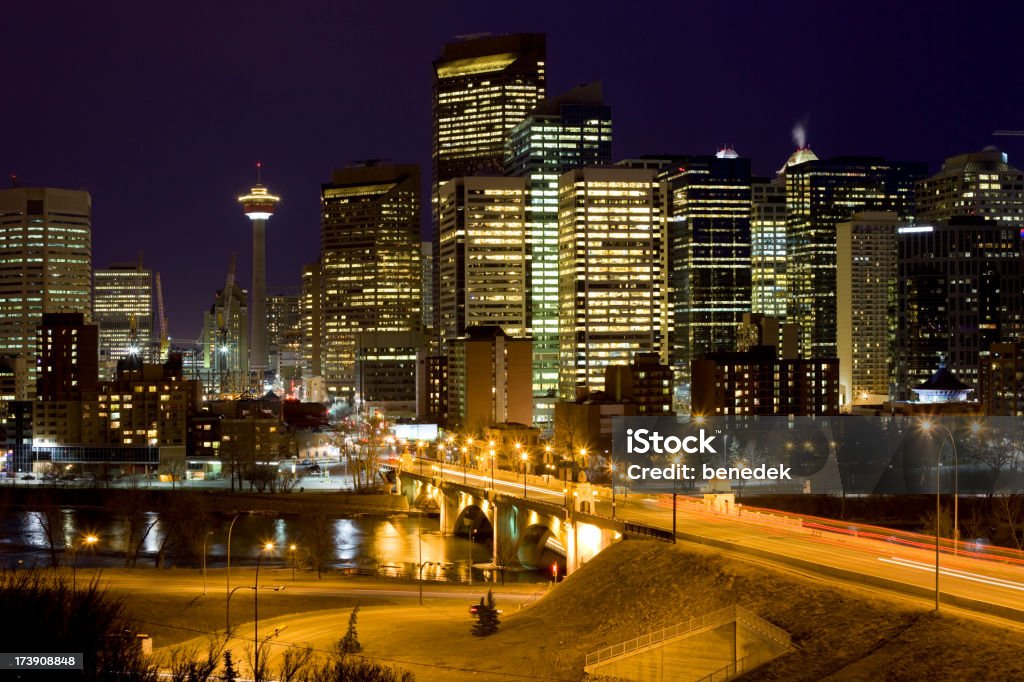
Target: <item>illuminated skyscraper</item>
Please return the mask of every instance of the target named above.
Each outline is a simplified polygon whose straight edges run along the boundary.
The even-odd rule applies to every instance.
[[[147,361],[157,360],[158,350],[154,344],[153,272],[142,267],[141,261],[137,264],[112,264],[109,268],[94,271],[94,308],[93,319],[99,328],[100,378],[108,382],[115,378],[118,361],[129,355],[136,355]]]
[[[321,261],[322,265],[323,369],[328,394],[334,398],[352,398],[356,389],[356,334],[368,332],[405,332],[419,330],[421,321],[420,173],[417,165],[371,164],[334,170],[330,183],[322,185]]]
[[[718,155],[682,157],[658,173],[663,182],[666,201],[670,331],[668,340],[670,360],[685,396],[691,360],[707,352],[735,349],[738,328],[744,314],[751,311],[751,180],[749,159],[738,158],[733,150],[725,150]]]
[[[250,370],[256,375],[258,389],[263,387],[263,373],[269,369],[269,359],[267,339],[265,230],[267,221],[273,214],[280,199],[270,194],[266,188],[260,184],[255,185],[248,194],[237,199],[242,203],[245,215],[252,221],[253,233],[252,289],[250,293],[250,303],[251,345],[249,363]],[[261,164],[257,164],[258,172]]]
[[[203,380],[206,393],[237,396],[250,387],[249,374],[250,327],[246,292],[234,281],[230,279],[230,288],[222,288],[217,293],[213,304],[205,313],[203,319]]]
[[[844,408],[858,404],[881,404],[889,398],[894,364],[897,263],[897,215],[891,212],[856,212],[850,220],[837,225],[837,353],[840,376],[840,401]]]
[[[941,361],[965,384],[977,389],[979,382],[979,366],[995,343],[1018,340],[1024,330],[1024,275],[1022,265],[1022,242],[1018,229],[978,218],[958,217],[947,222],[898,228],[896,395],[898,399],[912,399],[911,390],[932,376]]]
[[[267,296],[267,337],[270,360],[270,368],[278,378],[284,381],[295,379],[301,376],[301,349],[302,331],[301,296],[297,293],[279,293]]]
[[[15,188],[0,190],[0,354],[24,358],[28,373],[27,390],[34,395],[37,372],[35,357],[36,347],[36,331],[44,313],[82,313],[88,323],[92,314],[91,259],[91,198],[88,192],[53,188]]]
[[[432,242],[435,259],[440,251],[437,212],[440,186],[451,179],[479,174],[499,174],[503,171],[505,134],[539,105],[546,95],[546,43],[544,34],[511,34],[498,36],[471,36],[445,45],[434,63],[435,76],[432,101],[433,127],[432,176],[433,227]],[[433,300],[436,307],[440,299],[439,274],[435,267],[433,283]],[[435,328],[439,316],[435,312]]]
[[[559,182],[559,236],[560,356],[559,397],[564,400],[575,400],[580,392],[603,390],[606,365],[630,363],[636,352],[657,352],[664,359],[668,316],[665,271],[663,198],[654,170],[609,167],[574,170],[563,175]]]
[[[528,302],[531,312],[531,334],[533,338],[533,390],[535,398],[534,417],[538,424],[548,423],[553,417],[554,399],[546,397],[558,389],[558,181],[563,173],[573,169],[611,163],[612,130],[611,107],[604,103],[599,82],[576,87],[563,95],[546,100],[507,134],[505,174],[527,178],[527,240],[531,257],[528,287]]]
[[[439,210],[440,230],[440,249],[435,264],[440,274],[440,338],[442,351],[448,353],[451,342],[464,335],[469,326],[496,326],[512,337],[524,337],[530,327],[526,293],[528,256],[525,234],[526,182],[521,178],[491,177],[456,178],[441,187]]]
[[[992,220],[1001,225],[1024,228],[1024,173],[1008,163],[1007,155],[992,146],[981,151],[963,154],[946,159],[939,173],[918,182],[916,194],[918,223],[946,221],[956,216],[975,216]]]
[[[790,291],[787,320],[800,324],[803,357],[827,358],[836,356],[836,224],[850,219],[855,211],[893,211],[901,222],[911,222],[914,217],[914,183],[925,175],[925,165],[916,163],[892,163],[878,157],[838,157],[825,160],[811,160],[784,167],[787,191],[787,275]]]
[[[301,308],[303,336],[302,341],[303,377],[323,377],[322,362],[322,301],[323,295],[321,266],[319,262],[304,265],[302,272],[302,297]]]
[[[786,187],[783,177],[772,181],[762,178],[754,178],[751,185],[752,197],[751,224],[751,312],[785,320],[787,312],[786,301],[787,297],[786,262],[787,245],[786,238]]]

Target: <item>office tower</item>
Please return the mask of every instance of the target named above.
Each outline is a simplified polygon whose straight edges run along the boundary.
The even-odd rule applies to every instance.
[[[335,170],[330,183],[322,184],[321,262],[322,266],[323,368],[328,394],[333,398],[352,398],[356,390],[355,367],[356,334],[363,332],[406,332],[418,329],[421,321],[420,175],[418,166],[372,163]]]
[[[990,347],[988,356],[981,365],[979,400],[982,404],[984,414],[990,416],[1024,416],[1024,343],[1018,341],[994,344]]]
[[[270,194],[266,187],[261,185],[259,176],[260,164],[257,164],[258,182],[247,195],[239,197],[238,201],[242,204],[245,215],[251,220],[253,231],[252,289],[249,293],[250,313],[250,336],[251,342],[249,368],[255,375],[257,388],[262,389],[264,374],[269,368],[269,360],[267,339],[266,292],[266,257],[265,253],[266,233],[266,223],[273,214],[280,199]]]
[[[956,216],[975,216],[991,220],[1001,225],[1024,228],[1024,173],[1008,163],[1007,155],[993,147],[986,147],[983,151],[957,155],[946,159],[938,173],[918,182],[916,188],[917,222],[946,221]]]
[[[790,292],[786,319],[800,324],[804,357],[836,357],[836,225],[851,218],[855,211],[893,211],[901,222],[912,222],[914,218],[914,183],[925,175],[925,164],[909,163],[892,163],[876,157],[838,157],[830,159],[806,161],[785,167],[787,194],[787,275]]]
[[[895,346],[895,306],[897,267],[897,215],[892,212],[856,212],[849,221],[837,224],[837,356],[839,360],[841,404],[846,408],[859,404],[881,404],[890,398]]]
[[[430,329],[434,323],[434,310],[435,304],[433,296],[434,264],[434,257],[433,246],[430,241],[421,242],[421,277],[422,307],[421,314],[423,329]]]
[[[484,429],[494,424],[509,423],[528,424],[532,423],[532,341],[527,338],[515,338],[496,326],[475,326],[469,328],[464,336],[452,342],[448,380],[448,403],[449,425],[460,427],[470,433],[482,433]]]
[[[568,170],[612,163],[612,127],[611,108],[603,100],[600,83],[591,83],[576,88],[560,96],[548,99],[510,130],[506,138],[505,173],[527,179],[527,240],[530,250],[530,265],[528,289],[534,357],[533,388],[536,403],[534,417],[539,425],[549,423],[553,417],[553,396],[558,384],[558,178]]]
[[[796,359],[800,357],[799,348],[799,328],[796,324],[783,322],[779,318],[766,316],[760,313],[751,313],[742,315],[742,320],[738,328],[736,350],[741,352],[750,350],[759,346],[769,346],[775,348],[779,359]]]
[[[439,300],[441,349],[445,354],[453,340],[464,335],[470,326],[500,326],[508,336],[524,336],[529,328],[529,312],[526,295],[528,255],[525,233],[526,182],[521,178],[493,177],[468,177],[451,180],[441,187],[439,208],[440,246],[435,262],[441,284]]]
[[[662,192],[653,170],[622,168],[591,168],[569,171],[559,180],[559,228],[560,366],[559,395],[564,400],[575,400],[578,395],[603,389],[605,365],[630,362],[636,352],[658,352],[665,361],[665,337],[667,329],[667,300],[664,264],[664,224]]]
[[[203,380],[206,393],[237,397],[250,387],[249,376],[249,319],[246,293],[230,276],[225,287],[217,292],[213,304],[205,314],[203,320]]]
[[[100,376],[104,380],[113,380],[118,361],[129,355],[137,355],[147,360],[154,360],[159,353],[154,343],[155,327],[153,273],[142,266],[141,258],[138,264],[113,264],[107,268],[95,270],[93,278],[93,320],[99,327]]]
[[[658,176],[663,183],[666,203],[670,331],[668,341],[670,361],[678,376],[685,397],[691,360],[706,352],[735,349],[741,316],[751,311],[751,185],[750,162],[729,150],[721,155],[681,157],[663,169]]]
[[[785,320],[787,312],[786,303],[788,292],[786,274],[787,239],[786,234],[786,186],[783,177],[770,180],[763,178],[752,178],[751,192],[751,312]]]
[[[92,310],[91,285],[91,198],[88,192],[64,189],[15,187],[0,191],[0,355],[11,355],[25,358],[28,371],[28,391],[34,394],[36,381],[36,331],[44,313],[82,313],[89,321]]]
[[[84,392],[95,391],[98,379],[98,326],[87,323],[82,313],[44,313],[39,324],[36,355],[37,373],[36,400],[59,401],[77,399]]]
[[[303,377],[323,377],[322,356],[322,302],[323,296],[321,267],[319,262],[304,265],[302,272],[302,300],[301,307],[303,373]]]
[[[267,339],[270,369],[281,382],[288,381],[301,377],[302,355],[302,296],[298,293],[277,293],[267,296]]]
[[[910,399],[910,390],[931,376],[941,362],[969,386],[978,387],[979,367],[993,344],[1017,340],[1023,330],[1024,300],[1022,296],[1022,247],[1018,229],[978,218],[960,217],[943,223],[898,228],[897,349],[897,399]]]
[[[426,339],[422,331],[378,332],[359,333],[356,337],[356,388],[357,402],[372,410],[378,410],[393,418],[417,418],[418,358],[426,350]]]
[[[433,131],[432,162],[433,251],[436,258],[440,251],[437,212],[440,186],[451,179],[483,173],[500,174],[503,169],[505,133],[527,116],[546,97],[546,43],[544,34],[512,34],[497,36],[471,36],[445,45],[433,64],[435,73],[432,103]],[[435,267],[432,297],[436,307],[440,299],[440,278]],[[434,328],[439,328],[439,311],[435,310]]]

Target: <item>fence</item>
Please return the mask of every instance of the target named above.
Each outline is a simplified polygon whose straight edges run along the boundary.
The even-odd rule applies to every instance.
[[[730,674],[735,675],[737,670],[749,669],[788,649],[791,645],[788,633],[741,607],[736,604],[680,623],[597,651],[587,655],[585,671],[594,673],[594,667],[665,643],[669,640],[706,628],[718,626],[733,622],[741,623],[760,633],[770,640],[771,644],[767,652],[756,652],[730,665],[732,670]],[[706,681],[729,679],[725,677],[713,678],[709,676]],[[754,655],[767,657],[754,662]],[[717,671],[711,675],[718,675],[723,671]],[[739,668],[741,664],[748,667]]]

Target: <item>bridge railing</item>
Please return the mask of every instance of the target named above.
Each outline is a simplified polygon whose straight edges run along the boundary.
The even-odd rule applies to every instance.
[[[546,594],[550,588],[551,583],[546,583],[544,587],[531,595],[525,600],[518,605],[518,610],[521,611],[533,604]]]
[[[598,665],[602,663],[646,648],[699,629],[725,624],[735,619],[735,607],[731,606],[700,616],[694,617],[675,625],[628,640],[619,644],[610,646],[587,655],[586,660],[587,667]]]
[[[672,531],[645,525],[633,523],[628,521],[624,523],[624,533],[629,533],[643,536],[656,538],[661,540],[672,541]]]
[[[593,672],[592,667],[622,657],[629,655],[701,629],[723,625],[734,621],[745,625],[764,635],[771,643],[766,651],[760,650],[705,678],[700,682],[717,682],[728,679],[728,676],[711,677],[720,674],[727,669],[731,669],[730,675],[735,675],[737,668],[741,663],[746,666],[740,670],[750,669],[790,648],[791,644],[790,634],[736,604],[682,622],[588,654],[586,658],[586,672]],[[759,660],[756,655],[762,656]]]

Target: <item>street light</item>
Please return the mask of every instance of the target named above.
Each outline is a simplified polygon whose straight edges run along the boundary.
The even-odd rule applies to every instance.
[[[289,545],[289,551],[292,557],[292,578],[293,582],[295,581],[296,561],[296,557],[297,545],[293,543]]]
[[[937,453],[936,470],[936,502],[935,525],[935,610],[938,611],[940,606],[939,576],[940,572],[940,540],[941,496],[941,456],[942,450],[941,445]],[[930,433],[933,428],[937,426],[945,431],[952,446],[954,458],[954,471],[958,468],[956,444],[952,433],[944,424],[932,422],[929,418],[921,421],[920,428],[926,433]],[[957,519],[956,501],[958,497],[958,490],[955,489],[954,502],[954,548],[958,531],[956,527]]]
[[[616,501],[615,478],[615,468],[614,461],[609,457],[609,466],[611,482],[612,498],[612,519],[615,519],[616,515]]]
[[[495,474],[494,469],[495,455],[495,451],[492,446],[489,452],[490,461],[491,467],[491,486],[492,492],[495,488]]]
[[[260,670],[259,663],[261,645],[258,634],[258,608],[259,572],[262,559],[265,553],[272,551],[274,548],[274,543],[268,542],[263,545],[258,556],[256,568],[254,590],[254,631],[255,653],[254,657],[255,663],[253,667],[256,671]]]
[[[529,459],[529,455],[526,451],[521,454],[522,463],[523,461],[523,483],[524,499],[528,499],[527,490],[527,467]]]
[[[672,541],[674,545],[676,543],[677,521],[677,484],[678,478],[677,474],[679,465],[679,458],[677,457],[673,459],[674,468],[673,473],[672,509]]]
[[[203,591],[204,597],[207,593],[207,583],[206,579],[207,575],[206,570],[206,546],[208,538],[213,534],[213,531],[209,531],[204,535],[203,546],[202,560],[203,582]]]
[[[98,542],[98,537],[91,534],[82,538],[81,542],[74,546],[73,576],[72,587],[73,591],[76,590],[76,579],[78,556],[82,548],[88,546],[90,547],[94,545]]]
[[[472,568],[473,570],[473,556],[472,552],[473,548],[473,537],[476,531],[476,528],[471,528],[469,535],[470,540],[469,549],[469,564],[468,568],[469,580],[469,584],[472,585],[473,583]]]

